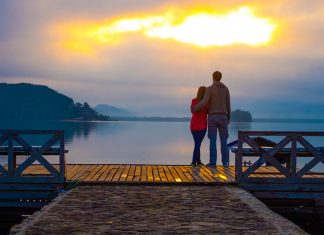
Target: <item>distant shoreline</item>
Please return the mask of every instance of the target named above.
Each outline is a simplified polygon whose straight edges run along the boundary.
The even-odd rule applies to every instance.
[[[73,119],[51,120],[33,120],[35,119],[28,120],[30,119],[12,120],[3,119],[0,121],[4,122],[8,121],[15,122],[15,121],[20,122],[39,121],[44,122],[51,122],[55,121],[62,122],[69,122],[74,123],[72,122],[78,123],[83,122],[87,123],[96,122],[119,122],[117,121],[124,122],[130,121],[133,122],[190,122],[191,118],[189,117],[110,117],[110,119],[108,120],[91,120]],[[324,123],[324,119],[301,119],[275,118],[254,118],[251,122],[241,121],[230,121],[233,123]]]
[[[140,121],[159,122],[189,122],[191,118],[189,117],[110,117],[115,121]],[[294,123],[324,123],[324,119],[305,119],[299,118],[301,119],[279,118],[254,118],[251,122],[237,121],[232,121],[235,122],[242,122],[246,123],[257,122],[261,122],[285,123],[285,122],[289,123],[293,122]]]

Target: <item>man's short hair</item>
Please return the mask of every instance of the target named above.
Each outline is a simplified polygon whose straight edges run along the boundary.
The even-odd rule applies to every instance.
[[[213,79],[214,81],[218,81],[219,82],[220,81],[222,77],[222,73],[218,71],[215,71],[213,74]]]

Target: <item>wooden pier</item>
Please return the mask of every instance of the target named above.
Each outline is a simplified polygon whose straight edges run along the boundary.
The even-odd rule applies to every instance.
[[[66,183],[89,184],[112,184],[116,183],[121,184],[125,183],[130,184],[183,184],[214,184],[218,185],[227,184],[238,184],[235,178],[235,166],[224,167],[219,165],[215,167],[180,165],[159,165],[137,164],[66,164]],[[275,167],[269,166],[262,166],[255,171],[251,176],[251,178],[278,179],[283,179],[284,177]],[[35,164],[26,169],[23,175],[31,177],[39,175],[45,177],[49,175],[45,168],[39,164]],[[317,179],[324,177],[324,173],[317,173],[311,172],[304,177],[310,179]],[[250,167],[242,167],[243,171],[247,170]],[[55,169],[59,167],[54,164]]]
[[[117,187],[121,186],[126,187],[131,185],[139,187],[166,186],[199,187],[203,186],[220,187],[239,187],[248,191],[264,202],[275,211],[282,214],[287,218],[298,213],[312,216],[319,213],[321,219],[324,214],[324,173],[312,171],[313,167],[324,162],[324,149],[314,147],[305,137],[313,136],[324,137],[324,132],[239,132],[237,148],[235,150],[235,166],[225,167],[221,166],[211,167],[204,166],[170,165],[122,164],[65,164],[65,158],[64,135],[62,131],[18,131],[6,130],[0,132],[0,155],[8,156],[8,163],[0,167],[0,207],[39,209],[56,197],[62,191],[76,187],[79,191],[84,187]],[[279,142],[269,148],[257,142],[254,138],[261,136],[282,138]],[[26,135],[49,135],[48,140],[40,146],[35,146],[27,141]],[[310,159],[303,167],[297,168],[297,162],[300,157],[306,157]],[[59,158],[59,164],[52,164],[46,158],[51,155]],[[17,164],[16,155],[25,155],[26,159],[22,163]],[[246,166],[244,159],[249,159],[250,165]]]

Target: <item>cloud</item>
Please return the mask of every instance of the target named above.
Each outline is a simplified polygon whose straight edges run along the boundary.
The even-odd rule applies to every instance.
[[[29,1],[1,0],[0,8],[0,82],[30,82],[44,84],[59,90],[79,101],[89,101],[90,104],[107,103],[133,109],[147,115],[190,115],[187,108],[198,86],[211,84],[211,73],[218,68],[224,75],[224,82],[229,86],[233,99],[233,106],[249,109],[258,116],[269,115],[286,106],[295,106],[305,110],[312,105],[319,106],[324,99],[320,88],[324,86],[324,48],[322,44],[324,37],[324,3],[320,1],[297,1],[287,0],[267,1],[254,1],[248,2],[257,16],[273,19],[278,25],[273,41],[268,45],[261,47],[254,47],[239,45],[224,47],[200,48],[193,45],[168,40],[147,38],[139,34],[128,34],[118,46],[100,46],[94,55],[88,55],[63,53],[53,46],[57,44],[56,26],[66,22],[78,22],[83,21],[98,22],[140,14],[155,15],[168,8],[187,8],[198,7],[197,1],[159,1],[137,0],[112,1],[100,0],[89,1],[37,0]],[[199,1],[199,5],[215,9],[223,12],[246,5],[246,1],[236,1]],[[296,109],[288,109],[282,111],[282,115],[295,114]],[[312,112],[317,115],[324,117],[315,107]],[[297,113],[302,116],[304,111]]]

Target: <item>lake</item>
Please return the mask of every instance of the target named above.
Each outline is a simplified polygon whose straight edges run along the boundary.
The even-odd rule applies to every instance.
[[[189,122],[165,122],[119,121],[111,122],[37,122],[19,123],[1,122],[0,129],[6,129],[10,128],[19,129],[61,129],[65,130],[66,140],[66,148],[69,152],[66,156],[67,163],[102,163],[153,164],[190,164],[192,155],[193,145],[193,141],[189,127]],[[229,142],[237,139],[237,132],[241,130],[266,131],[324,131],[324,123],[316,122],[289,122],[263,122],[241,123],[231,123],[229,127]],[[202,143],[201,156],[203,163],[208,163],[209,155],[209,141],[207,135]],[[318,137],[308,139],[317,146],[324,146],[324,139]],[[307,160],[300,160],[297,165],[303,166]],[[218,146],[218,164],[221,164],[220,157],[220,149]],[[230,154],[231,164],[234,164],[234,155]],[[318,167],[322,170],[324,167]]]

